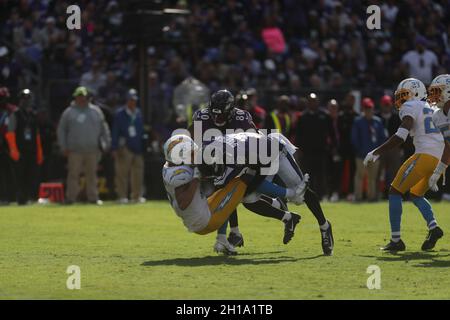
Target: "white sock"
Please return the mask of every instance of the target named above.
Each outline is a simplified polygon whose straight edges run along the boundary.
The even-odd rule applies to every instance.
[[[286,211],[282,219],[283,222],[285,222],[291,219],[292,218],[292,214],[291,213]]]
[[[392,232],[391,235],[391,241],[395,242],[396,243],[400,241],[401,237],[401,233],[399,232]]]
[[[227,240],[227,238],[225,234],[217,234],[216,240],[223,242],[226,242]]]
[[[319,226],[321,230],[325,231],[326,230],[329,228],[329,224],[327,220],[324,224]]]
[[[435,219],[431,221],[428,225],[429,230],[432,230],[436,228],[437,227],[438,227],[437,221]]]
[[[230,230],[230,232],[234,233],[239,235],[240,233],[239,228],[237,227],[231,227]]]
[[[293,197],[295,194],[295,190],[293,189],[288,188],[287,190],[286,188],[286,197],[289,198]]]

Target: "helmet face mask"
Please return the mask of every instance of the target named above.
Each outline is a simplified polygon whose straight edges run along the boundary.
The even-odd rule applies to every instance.
[[[229,115],[220,109],[216,108],[211,108],[210,110],[212,119],[215,125],[219,126],[223,126],[227,123]]]
[[[422,101],[426,101],[427,97],[427,91],[425,86],[420,80],[413,78],[407,78],[400,82],[394,95],[395,97],[395,104],[396,108],[400,109],[402,105],[406,102],[411,100]]]
[[[401,88],[403,89],[396,90],[394,95],[395,99],[395,105],[397,109],[400,109],[403,104],[412,98],[412,94],[410,90],[409,89],[405,89]]]
[[[439,107],[442,108],[443,104],[444,106],[445,101],[443,101],[442,93],[444,89],[445,89],[443,85],[430,85],[429,89],[428,90],[428,100],[431,104],[435,104]]]
[[[220,127],[224,126],[228,122],[231,112],[234,107],[234,98],[232,94],[227,90],[220,90],[211,95],[211,100],[209,106],[210,113],[213,121],[215,125]]]
[[[446,103],[450,100],[450,74],[444,74],[436,77],[431,83],[428,89],[428,98],[429,102],[435,104],[438,108],[443,108]]]

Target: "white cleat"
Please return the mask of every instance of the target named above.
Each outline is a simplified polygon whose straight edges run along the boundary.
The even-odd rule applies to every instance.
[[[214,247],[214,251],[217,253],[221,253],[225,255],[237,255],[237,251],[236,250],[226,239],[224,240],[219,240],[217,239],[215,244]]]

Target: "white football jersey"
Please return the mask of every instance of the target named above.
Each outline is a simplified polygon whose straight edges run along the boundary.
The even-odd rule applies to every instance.
[[[400,109],[399,114],[401,120],[406,116],[411,116],[414,120],[413,128],[410,130],[410,134],[413,138],[415,149],[415,153],[422,153],[431,155],[439,159],[441,158],[444,147],[444,140],[442,135],[438,128],[434,125],[433,118],[434,109],[428,103],[423,101],[412,100],[404,103]]]
[[[176,200],[175,189],[192,181],[193,179],[193,169],[189,166],[183,165],[170,167],[167,163],[163,166],[162,174],[165,187],[171,205],[178,216],[182,219],[185,226],[190,232],[194,232],[202,230],[208,225],[211,215],[208,205],[206,196],[202,192],[200,187],[198,187],[190,205],[184,210],[180,209]]]
[[[436,127],[439,129],[443,136],[446,141],[450,143],[450,113],[447,115],[445,115],[442,109],[438,109],[434,112],[433,117],[433,121]]]

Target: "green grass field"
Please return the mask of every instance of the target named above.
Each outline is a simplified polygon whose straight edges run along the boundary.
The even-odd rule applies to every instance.
[[[282,226],[280,222],[258,216],[239,207],[240,228],[247,242],[236,257],[217,256],[212,250],[215,235],[199,236],[186,232],[181,222],[171,210],[166,201],[138,205],[120,206],[109,204],[100,207],[84,205],[76,206],[62,206],[0,207],[0,299],[450,299],[450,203],[433,204],[439,222],[446,233],[433,252],[420,252],[420,246],[426,234],[425,223],[416,209],[409,203],[404,207],[403,222],[403,238],[407,246],[407,252],[396,255],[381,253],[378,248],[389,240],[387,203],[354,205],[344,203],[324,204],[324,208],[333,225],[336,246],[333,257],[321,256],[320,237],[316,222],[305,206],[296,208],[303,218],[291,243],[282,245]],[[365,284],[369,276],[366,272],[368,265],[378,265],[381,270],[381,290],[368,290]],[[81,270],[81,290],[68,290],[66,286],[68,265],[78,265]]]

